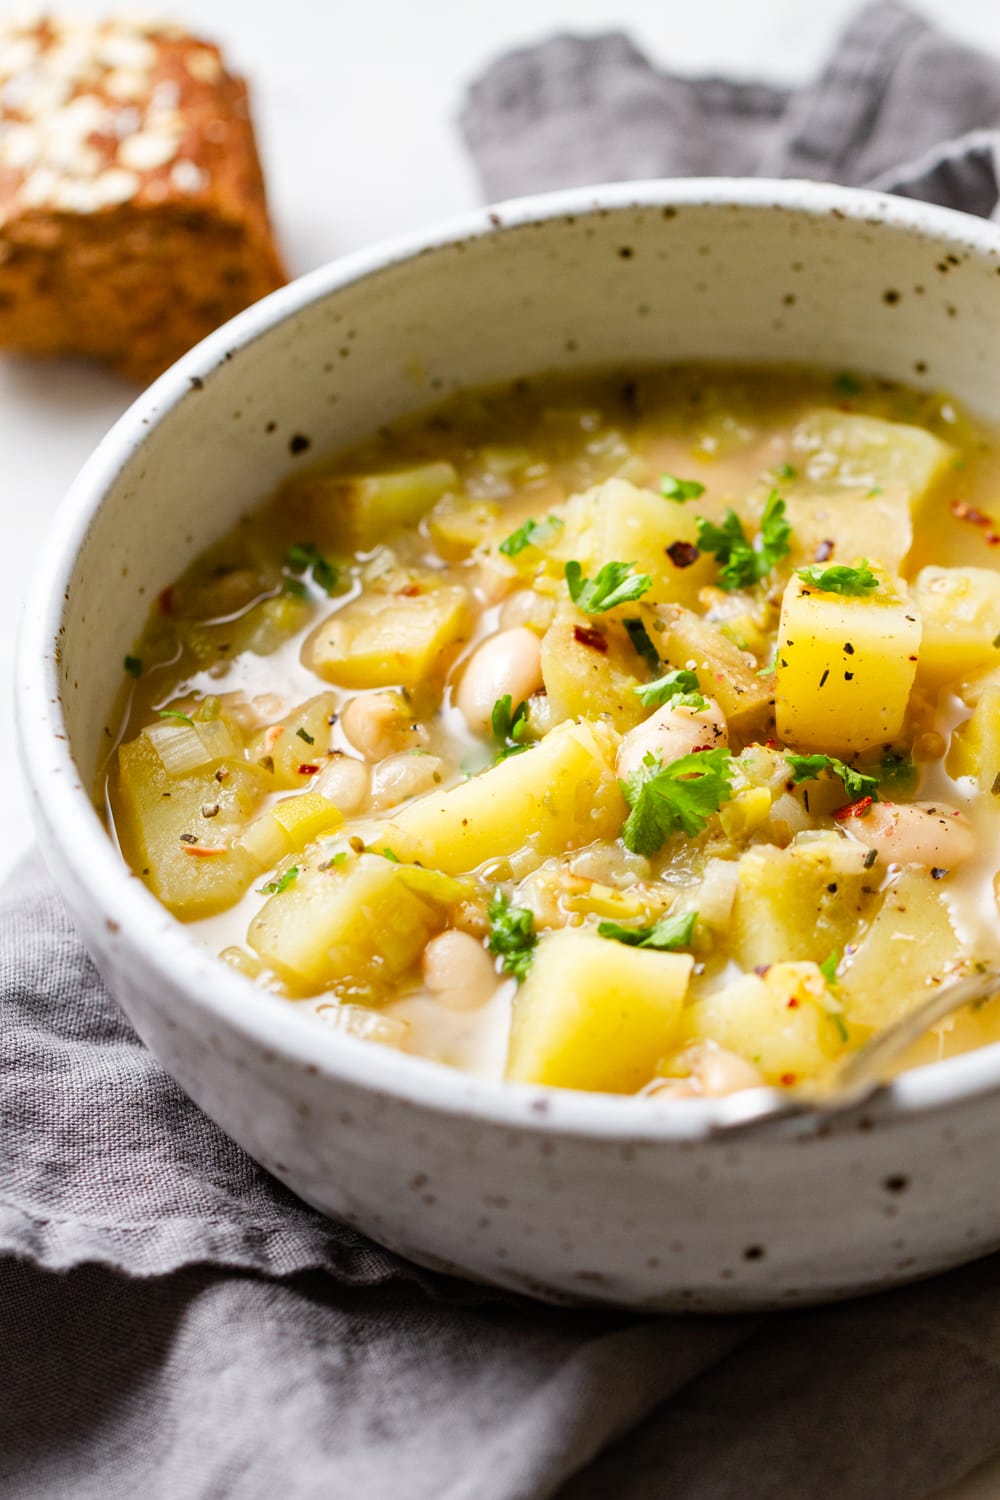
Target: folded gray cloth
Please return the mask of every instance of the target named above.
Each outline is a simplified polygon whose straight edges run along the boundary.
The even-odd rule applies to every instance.
[[[547,1500],[830,1500],[921,1500],[1000,1447],[1000,1259],[991,1259],[927,1284],[842,1307],[763,1318],[687,1320],[544,1308],[416,1269],[299,1203],[212,1125],[150,1059],[106,993],[39,867],[20,869],[0,901],[0,1500],[257,1500],[279,1491],[285,1500]],[[490,195],[661,172],[781,172],[867,181],[989,215],[998,201],[994,128],[1000,125],[1000,66],[944,40],[898,5],[878,5],[856,20],[821,79],[799,93],[660,75],[622,36],[556,40],[500,60],[471,91],[462,122]]]

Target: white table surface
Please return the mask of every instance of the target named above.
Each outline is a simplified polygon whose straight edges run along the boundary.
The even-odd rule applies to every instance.
[[[370,0],[363,4],[307,0],[174,0],[170,13],[222,43],[233,63],[250,77],[275,222],[292,270],[297,274],[364,244],[475,205],[478,189],[453,121],[465,84],[498,49],[540,38],[553,30],[627,29],[661,64],[686,72],[708,71],[794,84],[816,70],[842,22],[858,8],[857,0],[826,0],[819,7],[797,0],[599,0],[440,0]],[[0,787],[9,788],[0,804],[0,875],[30,841],[30,829],[14,766],[11,721],[13,643],[27,580],[64,490],[92,447],[132,397],[130,387],[91,371],[0,360],[0,526],[6,583],[0,594]],[[1000,9],[995,0],[922,0],[923,11],[962,38],[1000,52]],[[1000,1460],[963,1482],[941,1500],[999,1500]],[[67,0],[69,14],[105,14],[113,5]]]

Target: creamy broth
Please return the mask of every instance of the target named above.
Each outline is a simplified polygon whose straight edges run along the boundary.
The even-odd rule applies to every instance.
[[[934,987],[1000,954],[994,881],[1000,863],[1000,446],[948,399],[842,373],[681,367],[577,381],[540,380],[464,397],[294,478],[165,591],[126,664],[128,691],[103,793],[124,857],[199,940],[252,979],[350,1032],[489,1077],[601,1090],[695,1096],[765,1083],[803,1089]],[[989,1006],[941,1024],[905,1060],[909,1066],[994,1040],[999,1022]]]

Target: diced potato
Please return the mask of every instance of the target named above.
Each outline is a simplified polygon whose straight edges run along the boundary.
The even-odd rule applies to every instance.
[[[318,792],[304,792],[275,803],[250,824],[237,842],[252,858],[257,869],[264,870],[274,865],[290,853],[300,850],[323,833],[332,831],[342,824],[343,816],[335,806]]]
[[[669,1049],[676,1033],[693,962],[690,955],[632,948],[600,938],[593,931],[565,928],[541,937],[527,978],[515,999],[506,1075],[512,1081],[601,1092],[632,1093],[649,1081],[661,1056]]]
[[[992,793],[1000,773],[1000,684],[992,683],[984,686],[971,717],[956,729],[952,736],[946,760],[947,773],[953,777],[969,776],[975,778],[981,791]]]
[[[303,867],[287,888],[271,896],[251,922],[247,942],[267,964],[300,989],[313,991],[340,984],[358,992],[372,991],[376,994],[399,978],[415,963],[430,937],[447,925],[447,907],[428,890],[415,890],[404,875],[405,867],[377,854],[365,854],[337,865]]]
[[[315,475],[296,477],[284,485],[281,495],[283,513],[296,521],[303,535],[326,547],[345,547],[365,549],[383,541],[395,529],[415,524],[447,492],[459,489],[459,478],[452,464],[439,460],[402,471],[353,477]]]
[[[814,563],[819,555],[830,562],[850,563],[859,556],[867,556],[891,574],[898,574],[912,544],[913,534],[910,503],[905,489],[895,488],[873,496],[835,495],[790,495],[787,500],[787,518],[792,527],[790,563],[796,567]]]
[[[731,727],[743,733],[750,732],[768,719],[774,699],[774,680],[770,673],[762,676],[754,658],[734,644],[718,626],[683,608],[666,606],[640,612],[657,652],[674,668],[693,666],[697,672],[702,690],[717,701]]]
[[[259,601],[238,618],[222,623],[202,623],[194,620],[180,619],[176,621],[177,632],[200,665],[207,667],[217,662],[223,653],[228,661],[245,652],[251,652],[259,656],[271,655],[286,640],[305,625],[310,613],[310,603],[287,592]]]
[[[482,500],[474,500],[448,493],[433,507],[427,523],[431,538],[441,555],[454,562],[470,555],[482,541],[485,533],[494,526],[501,512],[498,504]]]
[[[825,1003],[826,985],[816,964],[807,962],[776,962],[762,976],[748,974],[696,1002],[684,1015],[689,1040],[712,1040],[756,1065],[770,1084],[792,1085],[813,1077],[843,1050],[845,1036]]]
[[[323,693],[292,709],[287,715],[255,736],[250,748],[251,758],[273,772],[275,788],[298,789],[326,763],[331,741],[331,724],[336,712],[337,702],[333,693]]]
[[[823,962],[833,949],[840,949],[856,935],[858,927],[873,905],[876,887],[863,865],[869,851],[832,832],[828,837],[811,839],[783,849],[770,845],[755,846],[742,855],[729,935],[730,952],[745,970],[787,959]]]
[[[923,640],[920,656],[920,678],[932,685],[941,685],[985,670],[1000,663],[1000,574],[991,570],[971,567],[950,568],[929,566],[920,571],[914,583],[914,598],[923,623]]]
[[[883,581],[871,595],[851,596],[822,591],[794,574],[784,592],[777,643],[775,704],[778,736],[794,746],[828,752],[854,752],[891,741],[900,733],[915,676],[921,640],[921,620],[902,583]]]
[[[225,760],[182,776],[169,775],[147,735],[142,734],[119,747],[117,775],[117,823],[126,856],[160,900],[177,916],[187,921],[221,912],[240,898],[259,868],[233,838],[258,808],[270,780],[263,771],[240,760]],[[216,770],[225,774],[216,780]]]
[[[866,490],[901,487],[912,503],[921,501],[956,460],[955,450],[923,428],[833,409],[819,409],[809,414],[797,427],[791,440],[792,458],[807,481],[827,488],[830,484]],[[873,555],[866,544],[862,551],[869,556]]]
[[[541,648],[541,665],[550,723],[554,725],[568,718],[595,718],[607,714],[617,730],[625,732],[648,714],[634,690],[639,684],[640,659],[624,628],[614,621],[592,620],[572,606],[565,605],[543,637]]]
[[[968,951],[954,926],[945,892],[926,870],[906,866],[885,895],[880,910],[843,971],[837,991],[851,1021],[865,1026],[883,1027],[892,1023],[925,998],[929,987],[941,982]]]
[[[400,812],[387,829],[396,831],[403,842],[392,846],[408,859],[454,874],[468,872],[489,861],[512,857],[525,849],[541,860],[597,839],[615,839],[628,812],[614,770],[618,737],[606,723],[584,721],[559,725],[534,748],[506,760],[455,788],[427,795]]]
[[[649,602],[674,601],[692,606],[697,603],[698,590],[715,579],[716,565],[712,557],[702,554],[689,566],[675,564],[667,550],[676,542],[695,545],[698,535],[693,507],[672,502],[650,490],[640,489],[623,479],[613,478],[570,501],[565,510],[565,527],[550,551],[563,562],[572,559],[579,561],[585,575],[592,576],[610,559],[634,563],[636,572],[649,574],[654,583],[644,598]]]
[[[413,686],[441,671],[468,635],[470,620],[468,596],[462,587],[444,586],[408,598],[372,593],[358,597],[328,617],[308,637],[302,650],[304,664],[328,680],[349,687]]]

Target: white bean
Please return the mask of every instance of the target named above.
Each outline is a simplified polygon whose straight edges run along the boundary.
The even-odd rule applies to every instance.
[[[695,1097],[720,1097],[744,1090],[764,1086],[765,1080],[757,1068],[741,1056],[710,1041],[692,1044],[678,1060],[690,1070],[688,1075],[678,1078],[657,1080],[647,1091],[648,1095],[690,1098]]]
[[[618,777],[624,778],[641,765],[649,752],[658,755],[665,765],[698,749],[713,749],[729,745],[727,724],[721,709],[714,699],[708,699],[704,710],[666,704],[624,736],[618,751],[616,766]]]
[[[484,734],[489,731],[494,704],[509,693],[513,707],[526,700],[543,685],[538,636],[525,627],[519,626],[498,633],[482,643],[465,664],[454,700],[474,733]]]
[[[377,762],[394,753],[413,748],[423,748],[430,741],[425,727],[415,720],[411,706],[399,692],[387,691],[359,695],[349,700],[340,717],[340,726],[349,742],[370,762]]]
[[[386,758],[375,767],[372,776],[372,807],[378,811],[390,808],[409,798],[429,791],[441,782],[445,762],[435,755],[405,751]]]
[[[453,1010],[475,1009],[484,1004],[497,988],[498,981],[494,965],[479,941],[466,932],[450,928],[430,940],[423,952],[422,965],[424,984],[439,1003]]]
[[[975,853],[975,834],[971,823],[962,812],[942,802],[902,804],[881,802],[872,804],[864,813],[842,819],[841,826],[862,844],[876,851],[886,862],[922,865],[931,868],[951,869],[969,859]]]
[[[330,756],[313,783],[312,790],[320,793],[346,815],[358,812],[367,799],[369,790],[369,772],[366,763],[354,759],[343,752],[337,751]]]

